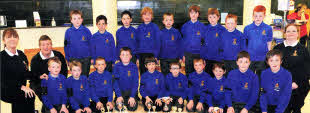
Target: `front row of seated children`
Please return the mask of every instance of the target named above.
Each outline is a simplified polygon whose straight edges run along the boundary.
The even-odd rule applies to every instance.
[[[290,72],[281,67],[281,59],[282,55],[280,51],[272,50],[266,54],[266,62],[270,67],[262,72],[261,79],[249,69],[251,63],[250,56],[247,52],[243,51],[238,54],[236,62],[239,68],[231,71],[225,79],[224,75],[226,71],[223,63],[215,63],[212,69],[215,76],[214,79],[204,71],[205,63],[204,59],[194,59],[193,63],[195,71],[187,77],[180,72],[181,66],[178,61],[170,63],[170,73],[166,76],[156,70],[156,61],[154,57],[145,58],[145,66],[148,70],[141,75],[140,89],[139,90],[142,97],[142,102],[145,111],[163,111],[167,112],[172,110],[174,105],[176,111],[183,111],[184,103],[184,99],[188,102],[186,106],[187,111],[192,112],[200,112],[202,113],[215,111],[215,107],[218,107],[219,112],[235,113],[249,113],[260,112],[255,109],[257,101],[259,98],[260,110],[264,113],[270,112],[283,113],[290,99],[292,78]],[[129,61],[132,57],[130,48],[125,47],[120,50],[120,61],[113,70],[113,76],[109,71],[105,71],[106,63],[104,58],[98,57],[95,62],[96,71],[90,74],[89,78],[81,74],[81,63],[77,61],[71,61],[70,66],[72,76],[66,79],[63,75],[59,74],[61,67],[61,63],[57,57],[50,59],[48,63],[48,70],[50,71],[48,79],[44,79],[41,84],[42,88],[42,98],[44,106],[42,112],[58,113],[57,111],[68,113],[73,112],[79,113],[84,112],[86,113],[106,111],[112,111],[114,107],[112,103],[113,99],[113,89],[116,95],[115,102],[115,110],[124,110],[122,105],[126,106],[128,111],[136,111],[139,99],[138,94],[139,78],[137,65]],[[66,106],[69,101],[70,107]],[[92,101],[89,101],[90,97]]]

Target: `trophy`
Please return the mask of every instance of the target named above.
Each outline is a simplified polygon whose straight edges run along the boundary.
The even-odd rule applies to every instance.
[[[156,109],[156,106],[152,106],[153,112],[155,113]]]
[[[117,107],[121,113],[123,107],[123,103],[121,102],[119,103],[117,103]]]
[[[173,113],[176,113],[177,109],[177,107],[176,106],[172,106],[172,108],[171,108]]]
[[[101,113],[104,113],[105,111],[104,107],[101,108]]]
[[[182,112],[182,108],[178,108],[178,112]]]
[[[150,109],[152,108],[152,103],[150,102],[147,103],[147,108],[149,111],[150,113]]]
[[[110,112],[110,107],[111,106],[107,105],[107,112]]]
[[[167,104],[166,103],[168,100],[169,102],[169,97],[163,97],[162,99],[164,103],[163,111],[166,112],[170,109],[169,108]]]
[[[127,108],[124,104],[123,109],[123,111],[126,113],[127,109]]]

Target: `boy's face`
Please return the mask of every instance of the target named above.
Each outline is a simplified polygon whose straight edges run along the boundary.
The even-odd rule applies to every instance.
[[[148,12],[146,12],[146,13],[142,15],[142,20],[146,23],[151,22],[152,18],[152,14]]]
[[[221,78],[224,74],[225,72],[222,68],[216,67],[216,68],[212,70],[216,78]]]
[[[194,63],[194,68],[197,73],[199,73],[203,72],[203,70],[205,66],[205,64],[203,62],[199,61]]]
[[[189,14],[192,21],[196,21],[198,19],[199,15],[199,13],[193,10],[191,10]]]
[[[231,32],[236,28],[237,24],[238,23],[236,23],[234,18],[228,18],[225,23],[227,30]]]
[[[166,28],[171,28],[174,23],[174,21],[173,16],[164,16],[163,24],[164,24]]]
[[[40,41],[39,44],[40,50],[44,56],[45,55],[50,54],[52,50],[52,42],[49,40],[43,40],[45,41]]]
[[[132,56],[129,51],[122,51],[120,54],[120,56],[121,62],[127,64],[125,63],[129,63],[132,57]]]
[[[149,72],[154,72],[156,67],[156,63],[155,62],[151,62],[146,64],[146,68],[147,68]]]
[[[97,26],[99,30],[100,31],[105,31],[106,29],[107,24],[106,24],[104,20],[99,20],[98,24],[97,22]]]
[[[271,57],[270,57],[267,62],[268,62],[269,65],[272,71],[278,71],[280,68],[282,62],[281,61],[281,57],[279,55],[275,55]]]
[[[172,65],[170,69],[170,71],[174,77],[177,77],[179,75],[180,69],[179,65]]]
[[[61,69],[61,65],[55,62],[51,62],[50,67],[49,65],[48,69],[52,75],[58,75],[59,74]]]
[[[246,72],[247,71],[249,67],[251,62],[250,61],[248,58],[244,57],[243,58],[239,58],[236,62],[238,66],[240,71],[242,72]]]
[[[265,16],[264,12],[254,12],[253,16],[253,20],[256,25],[260,25],[263,21]]]
[[[132,23],[132,18],[129,18],[131,17],[127,14],[125,14],[121,17],[123,18],[121,19],[124,26],[130,26],[131,21]]]
[[[103,73],[106,67],[106,62],[103,60],[100,60],[96,61],[95,67],[99,73]]]
[[[209,21],[211,25],[216,25],[219,19],[219,17],[215,14],[210,14],[212,15],[208,15],[208,21]]]
[[[72,76],[75,78],[79,78],[81,74],[81,68],[78,66],[73,66],[71,70]]]
[[[72,23],[74,27],[78,27],[82,24],[83,20],[81,16],[82,15],[77,14],[73,14],[72,16],[71,23]]]

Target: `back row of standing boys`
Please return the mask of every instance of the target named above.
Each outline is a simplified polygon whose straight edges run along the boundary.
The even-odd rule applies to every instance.
[[[212,8],[208,10],[208,19],[210,24],[206,26],[202,23],[198,21],[200,6],[193,5],[189,9],[189,15],[191,19],[182,26],[181,33],[172,27],[174,22],[173,15],[167,12],[163,16],[163,22],[165,27],[160,31],[156,24],[152,23],[153,13],[151,8],[145,7],[141,12],[143,23],[136,29],[129,25],[132,19],[130,12],[126,11],[121,14],[123,25],[116,33],[116,47],[113,35],[106,31],[107,19],[105,16],[101,15],[96,18],[96,21],[99,31],[93,35],[87,28],[82,25],[82,12],[75,10],[71,12],[70,16],[73,26],[66,31],[65,36],[65,58],[70,64],[70,68],[73,76],[65,80],[65,77],[59,74],[61,62],[56,58],[51,59],[48,63],[50,73],[48,79],[42,81],[41,85],[43,89],[42,98],[46,111],[54,112],[59,110],[64,111],[68,111],[64,106],[68,97],[73,111],[91,111],[99,112],[101,108],[112,109],[113,91],[114,90],[117,98],[116,103],[124,102],[130,112],[137,110],[139,79],[139,74],[136,62],[139,63],[141,76],[140,87],[140,93],[142,97],[142,102],[147,112],[149,103],[156,106],[155,110],[160,112],[163,108],[163,104],[169,105],[164,111],[170,111],[172,105],[182,109],[184,100],[188,97],[187,111],[212,112],[217,105],[222,113],[227,106],[227,112],[241,112],[243,113],[260,111],[265,112],[276,112],[280,113],[284,111],[290,100],[292,79],[290,73],[281,67],[281,53],[278,51],[271,51],[267,53],[270,49],[272,37],[272,28],[263,22],[266,10],[264,6],[255,6],[253,13],[253,23],[245,27],[243,34],[236,29],[237,21],[237,16],[230,14],[226,17],[226,29],[218,23],[219,17],[218,9]],[[186,76],[180,73],[180,62],[185,62],[185,66]],[[162,72],[155,71],[156,63],[159,58]],[[94,64],[96,71],[92,73],[87,77],[89,72],[90,64]],[[271,69],[263,70],[267,68],[264,63],[267,54],[267,61]],[[260,94],[260,108],[255,105]],[[263,80],[259,84],[259,77],[255,75],[261,75]],[[225,72],[229,72],[228,77],[223,77]],[[115,64],[112,70],[112,64],[119,61],[121,62]],[[262,90],[261,94],[258,93],[261,86]],[[224,64],[219,62],[224,60]],[[275,73],[275,77],[270,75]],[[215,76],[213,79],[210,75]]]

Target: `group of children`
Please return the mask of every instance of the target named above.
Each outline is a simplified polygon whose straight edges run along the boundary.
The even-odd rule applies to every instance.
[[[43,91],[42,98],[45,110],[53,113],[57,111],[99,112],[103,109],[111,111],[115,107],[116,110],[123,110],[122,105],[126,106],[128,110],[133,111],[137,109],[139,99],[138,94],[138,88],[142,98],[142,103],[146,111],[171,111],[173,105],[183,111],[184,101],[187,100],[186,110],[190,112],[213,112],[217,106],[220,112],[236,113],[259,112],[275,112],[280,113],[284,111],[290,99],[292,81],[290,72],[281,67],[281,52],[275,50],[271,50],[272,31],[271,27],[263,22],[266,10],[264,6],[257,6],[254,8],[253,15],[254,22],[246,27],[243,33],[236,29],[237,23],[237,15],[229,14],[226,18],[226,28],[217,23],[220,17],[217,9],[213,8],[209,9],[207,16],[210,24],[206,26],[197,20],[200,14],[200,10],[199,6],[194,5],[189,8],[189,16],[191,20],[185,23],[181,29],[181,33],[176,29],[172,27],[174,22],[174,15],[166,12],[163,16],[163,23],[166,27],[161,30],[152,22],[153,14],[152,9],[148,7],[143,8],[141,12],[143,23],[136,29],[130,25],[132,17],[130,12],[125,11],[121,14],[123,26],[116,32],[116,46],[112,34],[106,31],[107,19],[105,16],[101,15],[96,18],[98,32],[92,35],[88,29],[82,25],[82,12],[75,10],[71,12],[70,16],[73,26],[66,31],[65,38],[65,56],[69,64],[72,76],[66,79],[63,75],[59,74],[61,65],[59,59],[55,58],[50,59],[48,63],[48,68],[50,72],[48,79],[42,80],[41,85]],[[181,73],[181,67],[180,62],[185,62],[185,75]],[[88,76],[89,70],[91,63],[97,69]],[[156,66],[158,59],[160,62],[161,72],[156,70]],[[70,104],[69,111],[66,106],[68,100]],[[265,63],[265,59],[270,68],[266,69]],[[113,103],[113,90],[115,93],[115,98]],[[136,64],[140,64],[138,69]],[[139,69],[141,76],[139,78]]]

